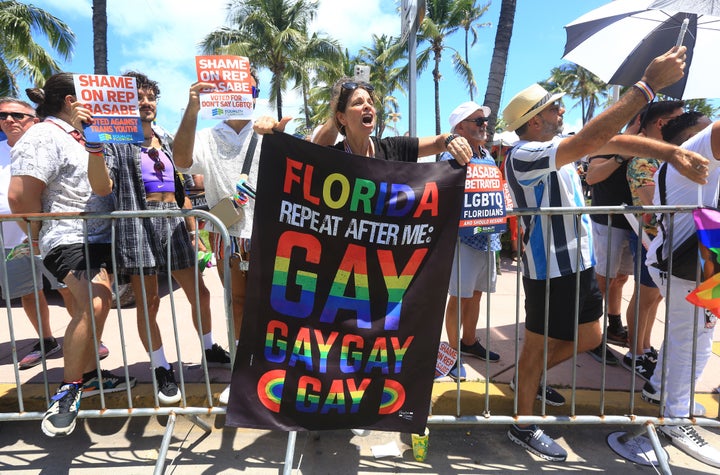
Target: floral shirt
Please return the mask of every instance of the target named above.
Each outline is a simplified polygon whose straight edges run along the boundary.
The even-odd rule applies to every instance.
[[[634,206],[643,206],[638,193],[638,189],[647,186],[655,186],[654,175],[660,164],[660,160],[652,158],[635,157],[628,162],[627,173],[627,178],[631,192]],[[646,213],[643,218],[643,225],[645,233],[652,239],[657,235],[657,223],[655,213]]]
[[[50,116],[45,121],[31,127],[11,149],[11,167],[13,175],[31,176],[43,182],[46,186],[42,193],[42,213],[51,213],[112,212],[114,208],[113,195],[101,197],[93,193],[87,178],[88,155],[84,147],[69,133],[74,130],[72,126],[61,119]],[[41,254],[45,255],[57,246],[83,243],[85,239],[85,226],[87,226],[87,242],[92,243],[111,243],[110,219],[88,219],[86,223],[80,219],[44,220],[39,237]]]

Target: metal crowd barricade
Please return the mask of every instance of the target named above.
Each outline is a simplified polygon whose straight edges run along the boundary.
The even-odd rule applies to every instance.
[[[541,404],[540,414],[534,415],[517,415],[518,405],[516,392],[514,397],[512,414],[504,415],[493,412],[490,396],[491,375],[489,359],[485,361],[485,394],[483,414],[471,415],[462,415],[461,392],[462,383],[457,379],[456,400],[456,410],[454,415],[430,415],[428,425],[535,424],[564,424],[629,425],[634,429],[627,433],[617,433],[616,442],[621,446],[618,454],[636,462],[650,464],[648,460],[639,460],[632,445],[641,445],[641,451],[653,450],[658,460],[651,463],[659,466],[663,473],[671,473],[664,452],[660,445],[655,429],[656,425],[693,425],[718,428],[720,424],[718,419],[694,416],[692,406],[689,418],[677,418],[665,417],[665,377],[662,378],[661,399],[657,416],[645,416],[636,414],[634,399],[636,388],[634,371],[628,391],[628,407],[622,414],[608,414],[605,409],[606,376],[605,353],[601,368],[600,397],[596,414],[579,414],[576,407],[577,385],[577,346],[578,312],[575,308],[575,340],[572,361],[572,380],[569,413],[565,415],[548,415],[544,395]],[[641,235],[643,213],[667,213],[668,244],[672,247],[672,242],[675,216],[680,213],[690,213],[698,206],[614,206],[598,207],[517,209],[508,214],[518,216],[549,215],[574,215],[576,222],[576,229],[580,229],[580,220],[583,215],[598,214],[630,214],[635,216],[637,223],[636,234]],[[518,264],[516,272],[515,333],[514,367],[517,368],[520,354],[520,326],[524,322],[521,297],[522,286],[521,261],[518,251]],[[484,333],[488,352],[493,348],[490,333],[492,326],[492,293],[485,293],[485,326]],[[545,336],[542,388],[545,395],[547,366],[547,333]],[[687,382],[690,390],[691,407],[695,395],[695,379]],[[643,433],[647,434],[651,448],[635,439]],[[608,317],[606,301],[600,328],[606,328]],[[546,256],[549,256],[550,230],[543,238],[546,245]],[[607,245],[607,254],[617,250],[609,237]],[[692,347],[693,359],[691,374],[695,374],[695,353],[696,339]],[[488,281],[490,281],[490,265],[495,265],[494,258],[489,254],[488,259]],[[639,299],[636,299],[635,329],[637,325]],[[656,371],[664,371],[668,359],[664,359],[662,368],[657,367]],[[670,301],[665,298],[666,320]],[[458,306],[458,329],[461,322],[460,304]],[[636,293],[639,289],[640,283],[638,278],[634,284]],[[607,333],[603,332],[603,349],[607,341]],[[639,238],[636,251],[640,252],[642,243]],[[581,248],[577,246],[576,260],[580,257]],[[667,339],[668,326],[666,324],[663,342]],[[671,298],[669,288],[671,283],[667,280],[667,295]],[[455,346],[460,347],[461,331]],[[695,321],[694,336],[697,332],[697,317]],[[639,273],[639,259],[634,269]],[[671,258],[668,272],[673,271]],[[545,314],[547,328],[548,311],[546,307]]]
[[[157,382],[154,372],[150,371],[153,385],[154,403],[151,407],[135,407],[130,386],[125,392],[126,407],[112,408],[106,404],[105,391],[100,387],[100,409],[79,409],[78,418],[131,417],[142,416],[169,416],[154,472],[162,474],[177,415],[184,415],[206,432],[211,431],[211,427],[197,416],[225,414],[227,409],[215,405],[204,351],[200,351],[202,358],[201,364],[207,404],[203,406],[188,404],[179,336],[170,266],[172,249],[166,245],[168,268],[164,269],[167,276],[173,331],[179,366],[178,385],[183,396],[178,406],[160,406],[157,394]],[[201,219],[212,223],[216,232],[220,233],[225,244],[224,261],[224,307],[232,365],[235,357],[235,332],[232,314],[229,258],[232,253],[227,229],[220,220],[206,211],[192,210],[171,211],[118,211],[110,213],[68,213],[13,215],[0,216],[0,221],[15,221],[24,228],[29,236],[31,223],[40,221],[66,219],[79,219],[83,221],[84,232],[87,237],[87,221],[91,219],[112,219],[112,273],[117,276],[116,244],[123,237],[114,235],[116,219],[158,217],[187,217]],[[17,390],[17,412],[0,412],[0,421],[29,420],[42,420],[45,410],[26,410],[26,402],[23,393],[23,385],[28,378],[20,377],[13,319],[14,315],[7,287],[3,286],[8,322],[15,382]],[[127,379],[130,375],[121,307],[118,294],[118,281],[114,279],[113,286],[123,363],[123,376]],[[49,382],[46,360],[44,356],[41,361],[45,404],[47,409],[57,381]],[[199,267],[196,259],[195,270],[195,291],[198,326],[202,330],[198,280]],[[31,260],[36,307],[40,320],[40,310],[37,302],[39,283],[35,272],[35,261]],[[13,277],[8,275],[5,258],[0,265],[0,277],[4,282]],[[146,315],[148,302],[144,290],[144,280],[141,279],[144,294],[136,297],[136,305],[145,305]],[[97,338],[95,338],[95,356],[97,367],[100,368]],[[91,307],[93,335],[97,336],[94,314]],[[39,338],[44,352],[42,326],[39,320],[40,333]],[[0,227],[0,244],[4,248],[5,239]],[[150,341],[149,324],[146,317],[146,330]],[[112,309],[105,322],[114,318]],[[203,349],[198,335],[198,348]],[[134,346],[141,345],[140,341],[133,341]],[[30,247],[32,256],[36,252]],[[87,238],[85,244],[87,252]]]
[[[632,426],[632,430],[617,437],[618,443],[626,443],[645,433],[657,457],[657,463],[664,473],[671,473],[655,431],[657,425],[694,425],[719,428],[720,420],[703,417],[671,418],[664,416],[663,397],[656,416],[637,415],[634,400],[636,389],[633,376],[629,389],[627,409],[618,414],[607,413],[605,408],[606,376],[605,364],[601,367],[600,396],[596,414],[579,414],[576,406],[577,386],[577,345],[576,341],[573,362],[571,393],[568,414],[549,415],[546,410],[546,403],[543,398],[539,414],[517,416],[517,394],[514,395],[512,413],[502,414],[491,406],[490,390],[491,378],[485,377],[484,408],[480,414],[464,415],[461,403],[461,382],[457,382],[455,415],[431,415],[428,421],[429,425],[539,424],[581,424],[615,426]],[[108,408],[102,390],[100,396],[100,409],[80,409],[78,418],[128,417],[137,416],[169,416],[165,434],[161,443],[159,458],[155,467],[155,473],[162,473],[177,414],[186,416],[205,431],[210,431],[210,427],[197,416],[226,414],[226,407],[218,407],[213,402],[207,365],[203,356],[202,366],[207,405],[187,405],[185,383],[181,370],[179,385],[184,397],[179,405],[160,407],[155,393],[154,407],[134,407],[131,389],[126,390],[126,408]],[[115,220],[121,218],[159,216],[191,216],[211,222],[220,233],[226,245],[223,265],[225,270],[224,303],[231,357],[235,357],[235,344],[231,304],[229,258],[230,252],[228,231],[219,220],[207,212],[194,210],[164,212],[115,212],[106,214],[0,215],[0,221],[18,221],[29,229],[30,222],[51,219],[87,219],[99,218]],[[573,215],[577,221],[585,214],[619,214],[630,213],[638,217],[645,212],[671,212],[667,227],[672,234],[674,214],[691,212],[695,206],[665,207],[613,207],[515,209],[511,214],[518,216],[533,215]],[[7,301],[8,322],[17,392],[17,411],[0,413],[0,421],[27,420],[41,420],[45,411],[26,411],[23,395],[23,381],[17,367],[18,360],[13,325],[13,311]],[[523,323],[521,296],[522,292],[520,264],[515,275],[515,340],[514,363],[516,367],[520,354],[520,327]],[[493,293],[487,293],[485,297],[486,314],[485,331],[488,352],[494,347],[490,337]],[[284,473],[291,473],[297,432],[289,432]],[[129,375],[119,300],[117,314],[122,345],[123,368],[125,377]],[[42,376],[46,408],[52,389],[48,380],[46,361],[43,357]],[[173,296],[170,292],[174,332],[178,349],[178,360],[181,361]],[[0,277],[9,278],[4,262],[0,267]],[[607,326],[607,305],[602,320],[603,329]],[[485,361],[486,375],[490,375],[490,361]],[[689,381],[692,401],[694,394],[694,383]],[[544,368],[547,369],[547,347],[544,353]],[[575,333],[577,330],[577,308],[575,314]],[[146,305],[141,296],[137,304]],[[608,252],[614,248],[609,239]],[[547,382],[543,376],[542,386],[544,390]],[[0,245],[5,242],[0,231]],[[153,393],[157,384],[153,376]],[[113,236],[114,243],[121,237]],[[168,272],[168,284],[172,280]],[[113,259],[113,270],[117,264]],[[550,242],[547,235],[544,242]]]

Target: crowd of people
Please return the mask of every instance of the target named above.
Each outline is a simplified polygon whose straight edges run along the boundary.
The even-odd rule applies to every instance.
[[[690,399],[691,380],[699,377],[709,358],[715,315],[699,312],[697,324],[687,316],[695,310],[683,297],[696,284],[652,266],[668,256],[666,232],[649,213],[639,225],[621,215],[534,215],[521,216],[518,247],[524,294],[525,331],[518,365],[510,387],[517,392],[518,415],[532,415],[536,398],[549,405],[564,405],[564,397],[547,384],[547,370],[585,350],[605,364],[620,364],[603,341],[629,347],[621,363],[646,381],[641,396],[658,405],[662,388],[668,417],[703,415],[705,409]],[[50,77],[42,88],[27,89],[28,97],[37,106],[12,98],[0,99],[0,126],[8,139],[0,143],[0,212],[31,213],[175,210],[191,205],[175,191],[192,186],[188,177],[201,174],[209,208],[233,193],[242,174],[255,185],[263,135],[283,130],[290,119],[222,120],[214,127],[198,131],[199,94],[213,85],[199,81],[190,87],[187,107],[174,137],[155,124],[160,84],[139,72],[127,72],[137,83],[143,142],[134,144],[102,144],[86,142],[82,126],[93,123],[93,115],[77,98],[71,73],[60,73]],[[21,370],[35,365],[61,349],[49,323],[48,306],[41,288],[44,275],[61,293],[70,318],[63,341],[64,377],[43,419],[42,430],[51,437],[71,434],[82,397],[134,387],[136,378],[115,375],[97,365],[109,352],[100,340],[111,305],[113,278],[128,281],[137,297],[137,332],[150,360],[159,403],[176,404],[182,396],[163,345],[163,333],[157,322],[159,307],[158,272],[168,268],[190,302],[192,319],[207,366],[230,367],[230,355],[213,338],[208,288],[194,270],[198,247],[195,219],[166,217],[117,219],[116,243],[112,243],[110,219],[31,221],[23,230],[14,223],[3,223],[3,250],[14,281],[1,280],[4,298],[21,297],[23,308],[39,336],[37,345],[20,362]],[[685,109],[681,101],[655,101],[655,93],[684,76],[685,48],[680,46],[653,60],[642,78],[623,97],[574,135],[563,136],[563,92],[551,93],[536,83],[514,95],[502,113],[508,131],[515,131],[520,140],[509,149],[501,166],[516,208],[584,207],[586,197],[578,172],[578,162],[590,155],[586,178],[595,206],[659,203],[675,205],[697,203],[697,184],[703,185],[703,205],[717,206],[720,175],[720,125]],[[332,88],[331,117],[313,136],[313,142],[372,159],[415,162],[419,157],[440,154],[442,159],[498,167],[486,149],[490,108],[468,101],[457,106],[449,116],[450,132],[433,136],[376,138],[375,88],[367,82],[342,77]],[[478,234],[457,239],[444,323],[449,343],[460,355],[448,375],[462,382],[466,376],[461,355],[496,362],[502,357],[477,338],[481,293],[494,293],[497,279],[496,254],[501,248],[499,234]],[[254,207],[251,199],[238,222],[229,227],[232,311],[236,343],[242,326]],[[536,425],[513,424],[507,434],[511,441],[552,462],[565,460],[568,452]],[[704,441],[693,426],[663,426],[659,429],[681,449],[709,464],[720,468],[720,453]],[[649,342],[655,313],[666,292],[669,278],[671,291],[668,321],[671,336],[658,352]],[[622,322],[622,289],[631,274],[641,282],[626,310],[626,327]],[[675,219],[675,248],[692,230],[691,218],[684,214]],[[210,226],[210,243],[218,261],[224,257],[220,234]],[[665,168],[663,190],[655,186],[657,168]],[[259,95],[257,76],[252,72],[253,99]],[[219,397],[223,404],[229,399],[229,385]],[[603,314],[608,316],[608,327],[600,325]],[[113,275],[113,256],[117,262],[117,275]],[[167,243],[173,250],[168,263]]]

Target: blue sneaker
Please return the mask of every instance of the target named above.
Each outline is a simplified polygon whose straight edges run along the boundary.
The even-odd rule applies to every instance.
[[[466,371],[462,365],[459,366],[460,368],[459,375],[458,373],[458,363],[456,360],[456,362],[452,369],[449,371],[448,376],[450,376],[453,380],[458,381],[458,380],[462,382],[466,380]]]

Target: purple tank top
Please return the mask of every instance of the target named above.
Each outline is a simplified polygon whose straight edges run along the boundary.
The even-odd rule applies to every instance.
[[[146,193],[167,192],[175,192],[175,183],[173,173],[173,164],[163,150],[159,150],[155,148],[149,148],[142,147],[140,155],[142,177]]]

